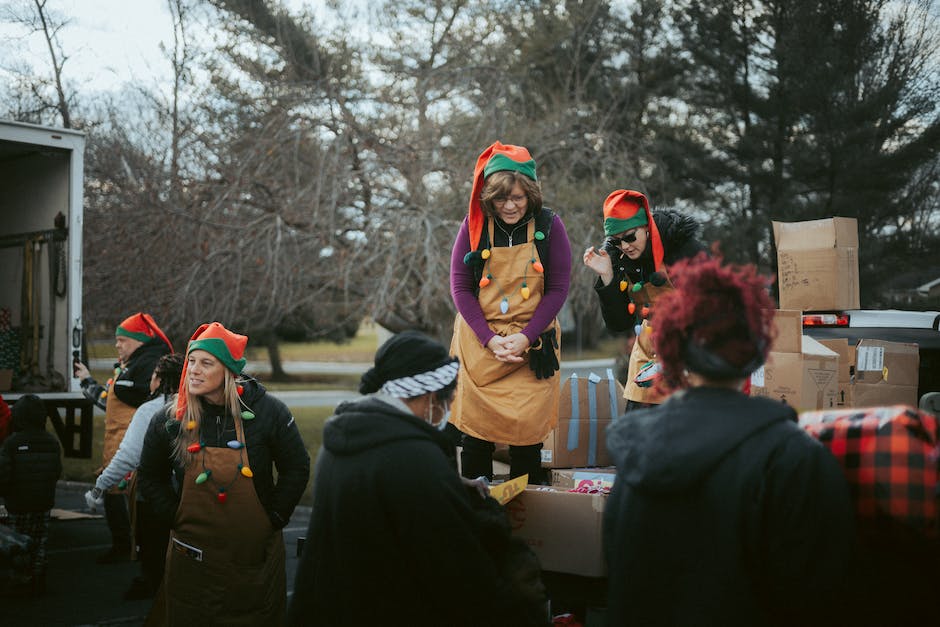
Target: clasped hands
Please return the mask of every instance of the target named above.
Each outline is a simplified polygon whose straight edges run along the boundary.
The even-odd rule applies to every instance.
[[[516,363],[524,361],[524,354],[531,344],[528,339],[523,333],[514,333],[507,336],[494,335],[487,343],[487,348],[492,351],[497,360],[512,363]]]

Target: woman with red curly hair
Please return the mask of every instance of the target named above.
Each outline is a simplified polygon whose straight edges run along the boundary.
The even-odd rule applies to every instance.
[[[798,427],[793,409],[768,398],[751,398],[740,392],[746,378],[765,361],[773,335],[773,306],[765,281],[753,266],[735,267],[702,255],[669,268],[674,289],[661,296],[652,338],[663,368],[663,383],[675,391],[661,406],[629,412],[610,426],[606,441],[618,474],[606,507],[604,535],[608,569],[608,625],[813,625],[825,621],[824,604],[838,596],[852,553],[853,513],[842,471],[828,452]]]

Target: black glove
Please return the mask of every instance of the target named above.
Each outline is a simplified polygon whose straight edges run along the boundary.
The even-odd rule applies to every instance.
[[[554,328],[541,334],[535,346],[528,351],[530,368],[534,372],[537,379],[546,379],[552,377],[555,372],[559,370],[559,363],[557,353],[558,345]]]

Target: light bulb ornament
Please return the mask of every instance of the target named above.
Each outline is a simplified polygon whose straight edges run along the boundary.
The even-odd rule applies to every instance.
[[[497,289],[501,298],[499,306],[502,315],[509,312],[511,300],[518,292],[523,300],[527,300],[531,294],[531,289],[528,285],[527,280],[530,267],[537,273],[544,273],[544,265],[538,260],[535,240],[544,239],[544,235],[540,231],[536,231],[534,238],[530,243],[532,255],[524,268],[522,280],[511,293],[506,294],[497,278],[493,276],[489,269],[491,255],[488,249],[484,249],[482,256],[484,260],[483,275],[479,282],[479,287],[482,289],[492,285]]]

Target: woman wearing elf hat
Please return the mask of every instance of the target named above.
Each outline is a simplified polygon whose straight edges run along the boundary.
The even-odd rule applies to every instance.
[[[496,443],[510,444],[510,476],[528,475],[535,484],[541,479],[541,442],[557,422],[560,387],[553,375],[558,370],[560,331],[556,319],[569,290],[571,258],[570,245],[562,219],[542,205],[542,196],[536,173],[536,164],[525,147],[493,143],[479,156],[475,169],[468,214],[459,231],[451,254],[451,292],[458,312],[450,351],[459,357],[462,371],[454,399],[454,424],[462,433],[461,469],[464,477],[493,476],[492,455]]]
[[[137,408],[149,399],[151,376],[160,358],[173,352],[172,343],[148,313],[136,313],[119,324],[115,332],[115,345],[119,361],[115,366],[113,376],[103,387],[92,378],[86,365],[76,360],[73,373],[80,381],[84,394],[105,411],[105,426],[102,463],[96,474],[107,468],[118,450]],[[102,496],[105,515],[112,538],[112,547],[96,559],[98,563],[106,564],[130,559],[132,544],[130,520],[124,490],[125,484],[113,487]]]
[[[658,295],[672,288],[665,267],[680,259],[693,257],[704,249],[697,237],[699,225],[694,219],[674,211],[660,211],[651,213],[646,196],[635,190],[616,190],[607,197],[603,206],[605,242],[602,250],[590,246],[583,255],[583,263],[599,275],[594,286],[600,300],[603,318],[608,329],[615,332],[628,331],[636,335],[630,358],[624,395],[628,402],[627,410],[659,403],[663,400],[662,393],[654,384],[660,371],[652,345],[650,319]]]
[[[285,554],[281,529],[286,525],[306,486],[309,474],[309,457],[289,409],[254,380],[241,376],[247,339],[216,322],[199,327],[189,343],[178,395],[168,407],[171,416],[157,415],[148,429],[141,458],[139,486],[155,513],[172,522],[163,587],[155,601],[149,623],[161,617],[167,624],[282,624],[286,607]]]

